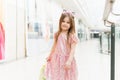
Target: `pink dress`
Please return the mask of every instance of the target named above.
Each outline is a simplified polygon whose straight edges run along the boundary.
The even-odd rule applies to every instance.
[[[75,58],[73,60],[71,64],[71,68],[69,70],[65,70],[64,66],[69,56],[70,51],[70,47],[69,47],[65,44],[67,44],[67,36],[65,34],[61,33],[58,38],[55,50],[52,56],[52,57],[51,61],[47,63],[46,70],[46,80],[77,80],[77,68]],[[71,46],[72,43],[76,43],[78,42],[78,38],[74,35],[70,35],[69,42]]]
[[[5,36],[3,27],[1,23],[0,24],[0,60],[4,59],[5,46]]]

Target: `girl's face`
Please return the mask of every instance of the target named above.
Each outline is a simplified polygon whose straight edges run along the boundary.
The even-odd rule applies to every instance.
[[[61,23],[61,27],[62,31],[68,31],[70,27],[70,21],[69,17],[65,17]]]

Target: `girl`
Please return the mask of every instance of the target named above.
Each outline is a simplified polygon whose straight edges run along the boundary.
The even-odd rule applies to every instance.
[[[61,16],[59,22],[59,30],[55,33],[54,38],[54,43],[52,48],[50,54],[47,59],[46,74],[46,80],[77,80],[77,71],[75,59],[74,60],[75,47],[78,41],[78,39],[75,35],[75,26],[74,17],[71,12],[65,11],[61,14]]]

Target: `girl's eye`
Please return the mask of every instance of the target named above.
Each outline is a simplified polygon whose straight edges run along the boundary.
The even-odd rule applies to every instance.
[[[66,21],[61,21],[64,22]]]
[[[66,22],[69,24],[70,24],[70,22]]]

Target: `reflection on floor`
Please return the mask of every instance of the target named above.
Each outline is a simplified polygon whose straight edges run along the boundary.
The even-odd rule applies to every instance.
[[[77,80],[110,80],[110,55],[107,55],[103,53],[100,53],[99,48],[99,43],[97,39],[92,40],[80,42],[77,46],[76,53],[75,55],[78,67],[79,75],[79,79]],[[13,62],[0,64],[0,76],[1,74],[0,80],[39,80],[40,71],[40,67],[45,63],[45,59],[48,54],[48,52],[47,52],[39,55],[40,56],[29,57],[25,59],[18,60]],[[118,64],[117,63],[116,70],[117,68],[116,74],[116,80],[120,80],[120,77],[117,75],[120,75],[120,69],[118,69],[119,66],[120,68],[120,64]],[[118,55],[116,61],[118,63]],[[119,56],[120,58],[120,55]]]

